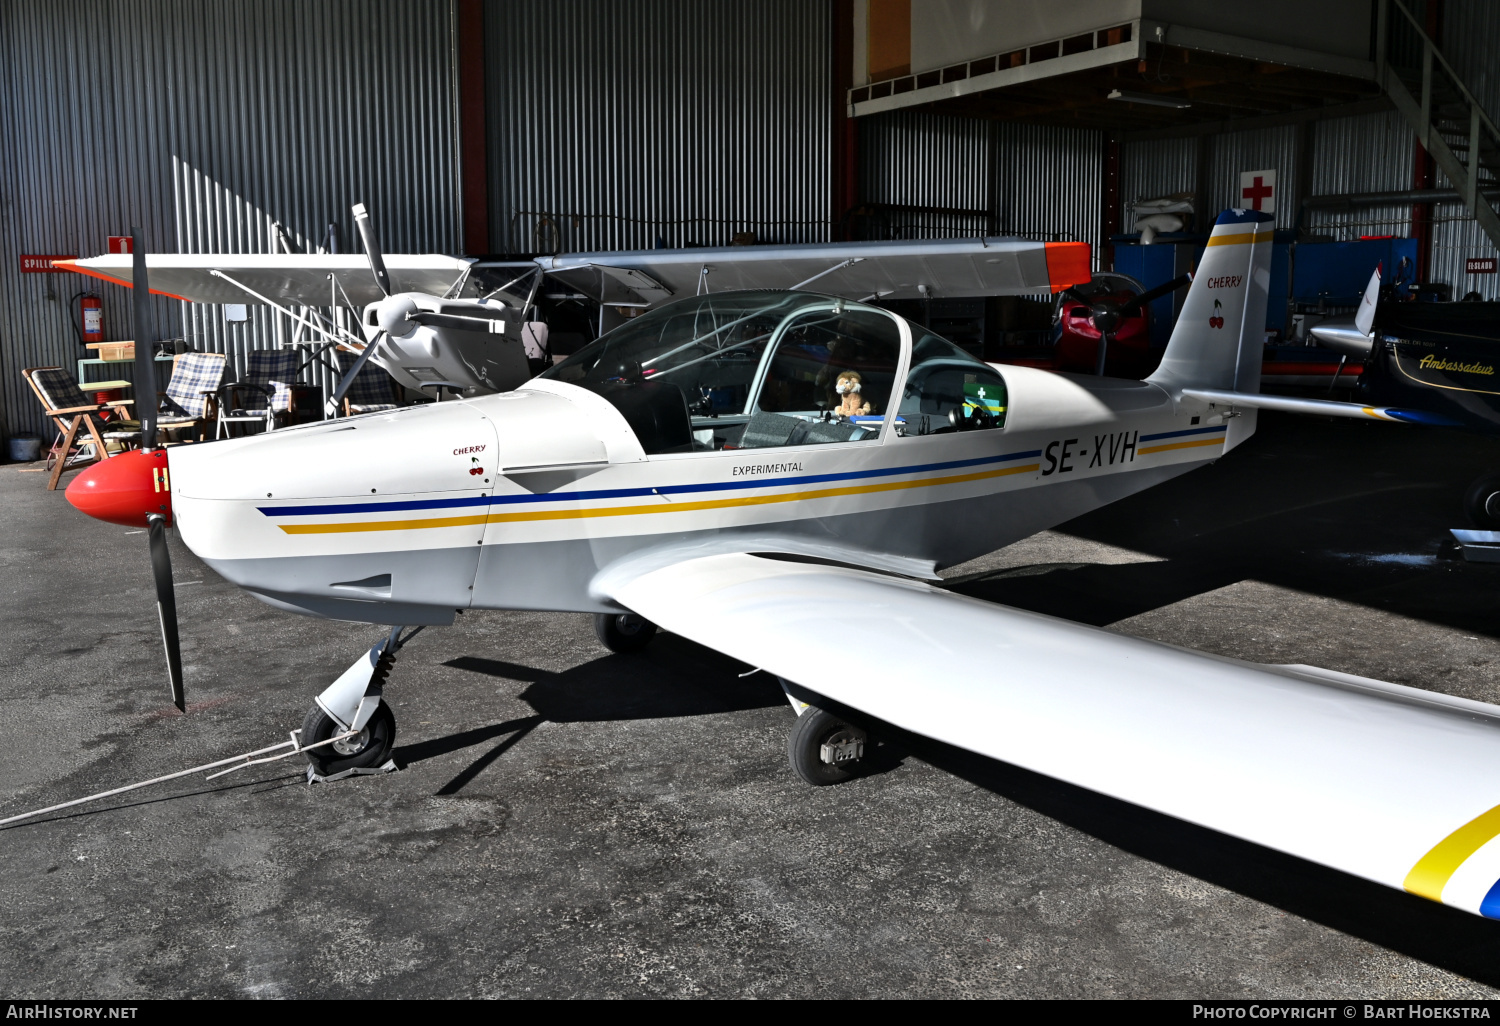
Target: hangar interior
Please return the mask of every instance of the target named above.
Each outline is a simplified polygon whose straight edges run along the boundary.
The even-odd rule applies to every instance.
[[[4,15],[4,247],[0,292],[9,314],[0,330],[5,432],[46,434],[46,424],[19,371],[82,357],[80,292],[99,292],[105,342],[132,336],[124,290],[28,268],[27,256],[95,256],[136,224],[153,252],[244,253],[357,247],[349,206],[366,202],[392,252],[483,255],[986,235],[1089,242],[1097,271],[1121,270],[1152,286],[1192,264],[1205,226],[1220,209],[1242,203],[1240,174],[1271,170],[1283,267],[1267,321],[1272,341],[1306,342],[1306,315],[1351,308],[1349,264],[1388,253],[1413,260],[1410,280],[1452,298],[1494,295],[1497,224],[1492,208],[1500,86],[1487,55],[1500,13],[1480,0],[1394,0],[1256,4],[1252,15],[1163,0],[1091,0],[1056,9],[981,0],[842,0],[813,4],[760,0],[709,6],[659,0],[575,6],[522,1],[202,4],[165,0],[130,5],[67,1],[9,6]],[[264,306],[238,311],[158,300],[157,334],[186,348],[226,353],[241,370],[248,352],[293,338],[295,325]],[[992,360],[1008,342],[1045,343],[1045,310],[933,296],[916,313]],[[1140,203],[1174,197],[1181,229],[1140,247]],[[1389,237],[1413,241],[1328,257],[1315,246]],[[1172,299],[1153,304],[1153,339],[1163,343],[1174,313]],[[309,384],[330,386],[329,371],[311,366]]]

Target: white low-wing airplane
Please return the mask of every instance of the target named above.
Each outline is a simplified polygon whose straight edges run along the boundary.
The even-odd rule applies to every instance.
[[[281,609],[384,626],[451,623],[456,609],[558,609],[596,613],[597,630],[612,651],[638,650],[660,626],[781,677],[798,714],[789,749],[795,770],[810,783],[833,783],[858,771],[864,736],[821,706],[825,698],[954,745],[1476,913],[1500,917],[1500,707],[1305,666],[1266,666],[1201,654],[974,600],[935,587],[935,572],[1204,465],[1250,437],[1259,406],[1397,420],[1421,419],[1401,411],[1258,395],[1271,227],[1264,214],[1227,210],[1214,228],[1161,367],[1147,382],[988,366],[942,339],[875,306],[797,291],[717,292],[659,305],[514,391],[319,424],[227,441],[118,455],[87,470],[67,491],[76,507],[104,520],[150,526],[175,696],[182,701],[163,529],[172,522],[184,542],[219,574]],[[324,774],[385,761],[395,737],[393,714],[380,697],[402,639],[401,626],[321,693],[308,713],[302,744],[338,740],[308,755]]]

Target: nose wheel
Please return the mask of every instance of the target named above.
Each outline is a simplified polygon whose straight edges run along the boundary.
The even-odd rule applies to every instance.
[[[382,702],[361,730],[354,735],[305,752],[315,774],[321,777],[330,777],[353,770],[373,770],[383,765],[390,756],[396,734],[395,718],[388,705]],[[309,710],[304,720],[299,738],[303,747],[314,745],[346,731],[315,703]]]

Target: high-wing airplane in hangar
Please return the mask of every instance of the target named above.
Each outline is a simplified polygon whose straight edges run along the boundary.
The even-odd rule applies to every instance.
[[[1090,280],[1090,249],[1086,242],[1029,243],[1011,237],[658,250],[548,256],[529,261],[492,261],[436,255],[383,255],[366,209],[358,204],[353,210],[365,249],[364,254],[152,254],[146,264],[154,293],[194,302],[272,305],[327,341],[364,354],[405,386],[472,396],[510,390],[533,376],[522,334],[544,280],[599,305],[599,335],[622,322],[621,309],[635,313],[686,296],[727,290],[816,288],[819,293],[853,299],[1020,295],[1051,292]],[[54,265],[129,287],[135,271],[131,254],[57,261]],[[358,335],[317,311],[341,307],[357,312]],[[344,376],[352,382],[357,365]]]
[[[991,366],[891,312],[847,298],[796,291],[715,291],[657,305],[515,390],[170,450],[146,446],[90,467],[67,490],[76,507],[105,521],[148,527],[175,700],[183,701],[166,527],[223,577],[282,610],[387,626],[389,633],[316,698],[299,735],[310,760],[326,774],[380,764],[392,747],[396,722],[381,694],[404,637],[466,609],[542,609],[593,612],[600,639],[616,653],[641,649],[659,626],[779,676],[798,715],[790,736],[791,763],[809,783],[834,783],[858,771],[865,735],[824,707],[837,703],[918,733],[1465,910],[1500,918],[1500,707],[1307,666],[1269,666],[1210,656],[958,596],[937,586],[937,571],[1205,465],[1250,438],[1263,406],[1385,420],[1421,420],[1405,411],[1258,394],[1271,235],[1265,214],[1229,210],[1219,218],[1160,368],[1145,382]],[[1040,244],[1016,244],[1016,264],[1047,257]],[[135,257],[134,281],[145,285],[145,257]]]

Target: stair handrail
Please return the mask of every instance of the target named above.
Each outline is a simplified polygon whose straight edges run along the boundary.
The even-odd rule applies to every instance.
[[[1424,58],[1430,53],[1432,59],[1438,62],[1462,95],[1472,111],[1477,112],[1481,121],[1493,135],[1500,139],[1500,130],[1490,119],[1480,103],[1467,88],[1462,79],[1443,56],[1439,47],[1426,33],[1421,24],[1407,8],[1401,0],[1386,0],[1408,20],[1422,42],[1424,49]],[[1382,44],[1379,56],[1382,67],[1386,64],[1385,51],[1389,44],[1389,37],[1385,32],[1382,24]]]

